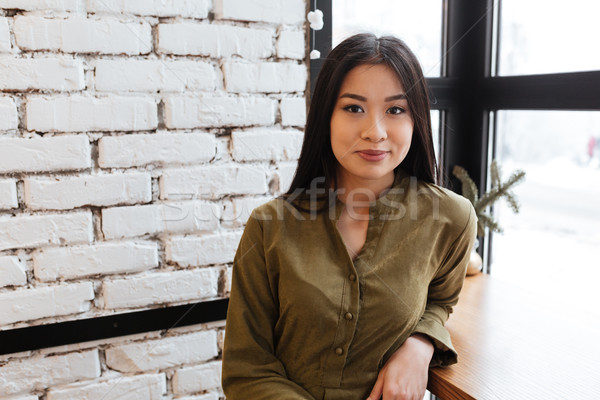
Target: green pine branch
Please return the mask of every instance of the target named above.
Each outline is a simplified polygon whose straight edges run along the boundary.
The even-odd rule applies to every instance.
[[[519,204],[514,194],[511,190],[513,186],[523,181],[525,177],[525,172],[521,170],[514,171],[505,183],[501,179],[502,174],[501,169],[496,160],[493,160],[490,166],[491,189],[478,198],[478,191],[477,187],[465,169],[459,166],[453,167],[453,175],[457,177],[461,182],[463,195],[471,202],[476,212],[478,219],[478,235],[483,237],[486,227],[492,231],[501,233],[502,229],[499,225],[486,210],[502,197],[506,200],[513,212],[519,213]]]

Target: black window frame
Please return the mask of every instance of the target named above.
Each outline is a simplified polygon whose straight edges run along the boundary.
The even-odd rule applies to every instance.
[[[500,110],[549,110],[600,111],[600,70],[532,75],[495,76],[498,69],[497,43],[500,39],[500,21],[502,0],[442,0],[442,77],[427,78],[431,94],[431,108],[440,111],[441,124],[440,135],[440,161],[446,186],[455,191],[460,192],[460,183],[449,173],[455,165],[462,165],[480,188],[486,188],[488,166],[495,155],[494,143],[496,134],[495,113]],[[316,0],[311,3],[311,10],[318,8],[324,12],[325,29],[316,32],[314,46],[324,57],[332,47],[332,0]],[[491,248],[492,234],[484,238],[479,238],[481,245],[478,250],[482,256],[485,248],[485,272],[491,273]],[[323,60],[311,60],[311,88]]]

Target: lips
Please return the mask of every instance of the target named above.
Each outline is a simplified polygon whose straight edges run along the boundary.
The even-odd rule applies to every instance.
[[[368,161],[378,161],[382,160],[386,157],[389,152],[388,151],[378,150],[370,150],[366,149],[368,150],[361,150],[357,151],[357,154],[364,159]]]

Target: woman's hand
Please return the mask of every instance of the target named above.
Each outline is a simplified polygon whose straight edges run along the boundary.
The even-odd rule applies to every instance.
[[[416,334],[409,337],[392,355],[380,371],[375,384],[367,400],[379,400],[383,395],[383,400],[422,400],[426,391],[429,365],[434,351],[433,345],[426,335]]]

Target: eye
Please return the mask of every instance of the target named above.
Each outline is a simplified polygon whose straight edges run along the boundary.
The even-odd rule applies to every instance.
[[[349,105],[344,107],[343,108],[343,109],[351,113],[360,113],[364,112],[363,110],[360,106],[356,105]]]
[[[394,115],[399,115],[406,112],[407,111],[403,108],[397,106],[393,106],[386,111],[386,113]]]

